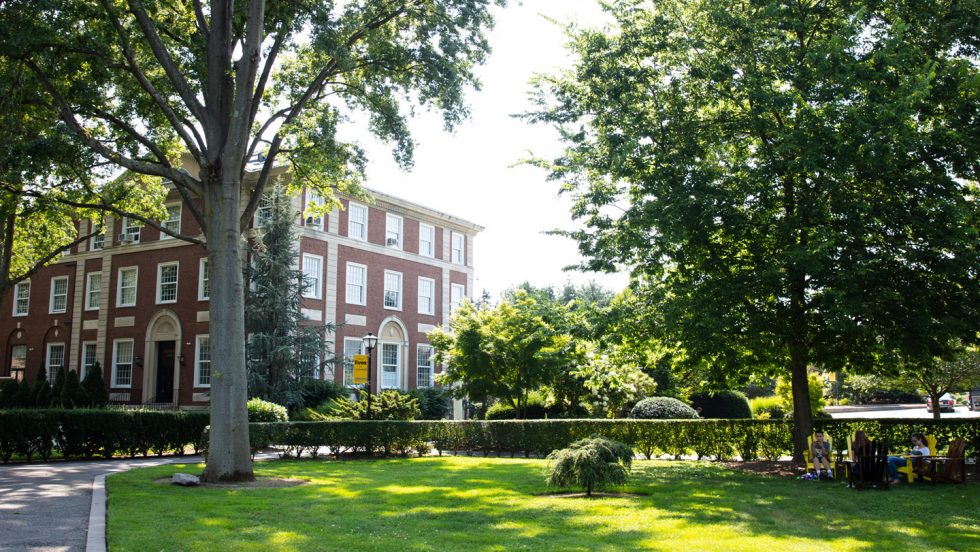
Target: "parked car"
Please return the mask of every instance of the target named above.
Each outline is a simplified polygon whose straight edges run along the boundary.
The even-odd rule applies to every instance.
[[[967,391],[967,405],[970,411],[980,410],[980,387]]]
[[[948,393],[946,393],[939,398],[939,412],[954,412],[956,402],[954,397]],[[928,396],[926,405],[928,413],[933,411],[932,399]]]

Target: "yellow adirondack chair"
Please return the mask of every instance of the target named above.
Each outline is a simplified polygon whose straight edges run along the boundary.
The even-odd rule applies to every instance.
[[[804,456],[806,463],[806,468],[808,472],[817,470],[811,453],[812,449],[812,445],[815,439],[814,435],[810,435],[808,438],[807,448],[804,452]],[[830,435],[824,432],[824,440],[828,445],[831,452],[827,459],[835,477],[837,476],[837,471],[836,460],[834,456],[834,451],[832,439]]]
[[[916,473],[915,469],[919,466],[914,465],[922,461],[922,457],[917,455],[904,455],[907,461],[906,465],[898,468],[899,475],[906,474],[909,483],[913,483],[916,479],[921,477]],[[937,440],[935,435],[925,435],[926,445],[929,449],[931,455],[937,455]]]

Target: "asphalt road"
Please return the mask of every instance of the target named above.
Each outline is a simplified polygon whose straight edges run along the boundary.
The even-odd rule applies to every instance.
[[[933,417],[932,413],[927,411],[925,405],[896,405],[828,407],[827,410],[834,419],[858,418],[918,418],[929,419]],[[966,406],[956,406],[954,412],[941,412],[941,419],[964,418],[980,418],[980,411],[969,411]]]
[[[24,464],[0,465],[0,551],[32,551],[57,552],[85,550],[93,480],[95,475],[169,463],[200,462],[199,456],[67,462],[54,462],[46,464]]]

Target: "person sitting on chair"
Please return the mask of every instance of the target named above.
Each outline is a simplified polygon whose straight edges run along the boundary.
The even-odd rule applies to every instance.
[[[900,482],[898,468],[906,466],[908,462],[906,458],[902,456],[888,456],[888,468],[889,482],[893,484]],[[911,455],[916,456],[929,456],[931,453],[926,443],[924,434],[919,433],[914,433],[911,437],[911,441],[913,445]]]
[[[829,443],[825,441],[823,432],[818,430],[814,432],[814,439],[811,444],[811,455],[818,479],[821,475],[821,464],[826,471],[828,478],[833,479],[833,473],[830,467],[830,447]]]

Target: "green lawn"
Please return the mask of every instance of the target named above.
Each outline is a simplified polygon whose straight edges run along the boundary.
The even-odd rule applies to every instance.
[[[182,488],[153,482],[178,471],[199,473],[203,466],[169,466],[131,471],[109,477],[109,550],[305,550],[682,550],[915,550],[980,549],[980,489],[979,485],[905,486],[889,491],[853,491],[838,483],[811,482],[743,474],[709,463],[636,461],[633,482],[626,490],[643,496],[584,499],[546,496],[542,460],[452,457],[407,459],[334,461],[330,460],[280,461],[256,464],[256,475],[307,479],[310,483],[293,488],[263,489]]]

